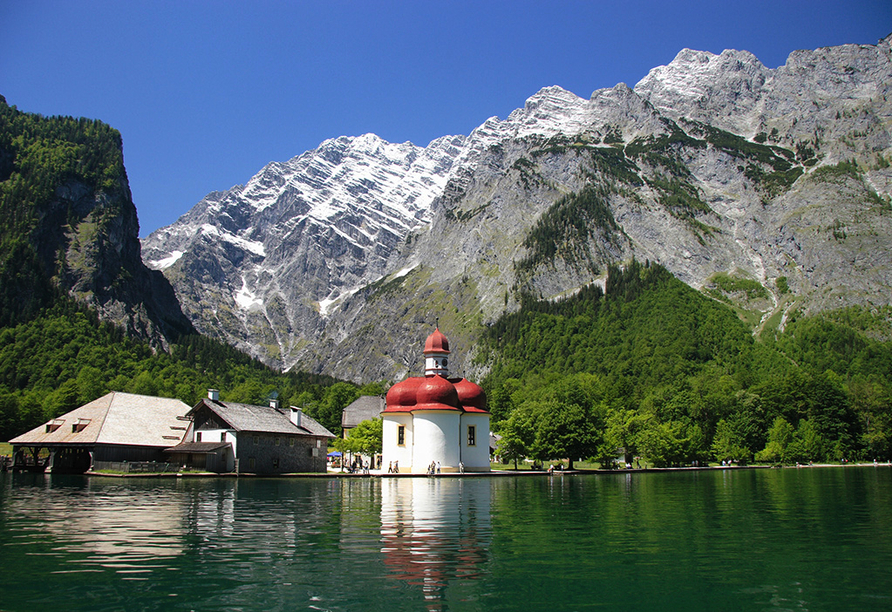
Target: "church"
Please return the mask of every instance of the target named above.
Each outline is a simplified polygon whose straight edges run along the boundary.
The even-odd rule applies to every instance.
[[[384,409],[381,414],[383,422],[383,467],[395,467],[399,473],[426,473],[432,464],[439,467],[441,473],[472,472],[490,472],[489,441],[490,415],[486,407],[486,395],[481,387],[463,378],[450,378],[448,368],[449,340],[437,327],[426,340],[424,347],[424,376],[409,378],[392,386],[386,395]]]

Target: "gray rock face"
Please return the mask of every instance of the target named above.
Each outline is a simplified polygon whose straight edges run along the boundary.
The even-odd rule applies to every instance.
[[[208,196],[174,224],[154,233],[143,242],[143,260],[171,280],[187,314],[199,330],[221,338],[280,368],[297,367],[360,381],[398,378],[420,369],[417,351],[437,317],[456,350],[450,361],[455,374],[479,375],[486,365],[472,362],[474,341],[488,322],[517,307],[521,294],[557,300],[592,282],[603,282],[607,265],[635,258],[661,263],[683,281],[751,312],[758,333],[767,325],[781,326],[790,310],[808,312],[854,304],[890,304],[892,213],[892,126],[890,38],[874,46],[847,46],[793,53],[785,65],[771,71],[748,52],[726,51],[719,55],[683,49],[670,65],[653,69],[633,90],[623,84],[594,92],[588,101],[558,87],[544,88],[504,120],[491,118],[468,136],[443,137],[424,148],[386,143],[372,135],[331,140],[285,163],[271,163],[246,185]],[[748,297],[728,290],[722,275],[762,286]]]
[[[161,273],[147,268],[141,259],[136,209],[132,202],[126,177],[122,177],[111,186],[95,189],[76,179],[68,179],[57,186],[52,200],[39,212],[39,222],[31,237],[38,251],[46,262],[46,267],[57,271],[54,280],[62,291],[96,310],[101,318],[122,327],[129,336],[140,338],[154,346],[163,348],[182,334],[194,333],[191,323],[182,312],[170,283]]]

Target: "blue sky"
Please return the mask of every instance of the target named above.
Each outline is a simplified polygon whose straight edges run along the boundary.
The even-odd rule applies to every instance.
[[[783,64],[790,51],[849,43],[874,44],[892,31],[892,4],[889,0],[725,1],[464,1],[276,1],[0,0],[0,94],[21,110],[49,115],[71,115],[100,119],[121,131],[127,170],[143,236],[174,221],[208,193],[245,182],[270,161],[285,161],[333,137],[373,132],[389,141],[425,145],[442,134],[467,134],[490,116],[505,117],[543,86],[558,85],[586,98],[595,90],[624,82],[632,86],[654,66],[668,64],[683,47],[720,53],[725,48],[748,49],[771,69]]]

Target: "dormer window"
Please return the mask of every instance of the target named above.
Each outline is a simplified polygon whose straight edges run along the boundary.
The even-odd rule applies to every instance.
[[[86,428],[86,427],[91,421],[90,419],[78,418],[72,425],[72,433],[76,433],[81,431]]]
[[[64,424],[64,419],[53,419],[46,424],[45,429],[45,433],[50,433],[55,431]]]

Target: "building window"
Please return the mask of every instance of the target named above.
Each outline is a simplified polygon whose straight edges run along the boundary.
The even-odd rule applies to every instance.
[[[202,440],[202,432],[197,432],[196,435],[196,442],[201,442]]]
[[[275,445],[278,446],[280,445],[280,439],[279,437],[275,437]]]
[[[253,444],[257,445],[258,443],[259,445],[259,437],[258,435],[254,435],[253,438]]]
[[[279,460],[276,456],[272,461],[273,469],[278,469],[279,467]]]
[[[290,438],[289,439],[289,446],[293,447],[295,443],[295,439],[292,437]]]
[[[476,446],[476,427],[472,425],[469,425],[467,431],[467,442],[468,446]]]
[[[222,432],[221,435],[221,442],[225,442],[226,440],[226,432]]]
[[[405,425],[398,425],[398,434],[397,438],[398,438],[397,442],[400,447],[405,445]]]
[[[249,470],[253,471],[255,468],[255,459],[254,457],[250,457],[248,461],[248,464]]]

